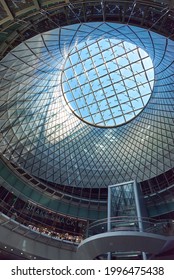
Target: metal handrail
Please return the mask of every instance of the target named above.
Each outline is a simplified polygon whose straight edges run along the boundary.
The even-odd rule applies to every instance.
[[[144,232],[158,234],[165,236],[174,236],[174,220],[170,219],[161,219],[159,220],[151,218],[146,217],[140,218],[136,216],[118,216],[116,217],[112,217],[110,220],[111,229],[108,231],[112,232],[125,231]],[[108,219],[106,217],[105,219],[99,220],[94,222],[90,224],[87,230],[86,237],[106,232],[108,232],[107,223],[108,223]],[[140,229],[139,225],[140,221],[142,225],[142,228]]]

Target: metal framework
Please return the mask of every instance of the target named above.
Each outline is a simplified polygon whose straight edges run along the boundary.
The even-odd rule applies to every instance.
[[[85,42],[82,42],[73,48],[66,59],[61,78],[62,84],[62,90],[66,101],[72,110],[74,114],[78,116],[81,120],[93,125],[100,127],[113,127],[121,125],[131,120],[141,112],[148,102],[153,90],[154,80],[154,74],[152,61],[146,52],[134,45],[117,39],[107,39],[108,26],[103,24],[103,35],[101,34],[102,39],[91,41],[87,37]],[[112,34],[114,34],[114,25],[112,25]],[[74,40],[79,35],[77,30]]]
[[[0,101],[4,104],[7,89],[10,85],[13,93],[18,91],[15,101],[9,94],[8,99],[8,106],[2,105],[1,110],[3,117],[1,134],[1,152],[13,165],[12,169],[17,170],[20,177],[24,174],[29,182],[33,181],[37,188],[50,195],[64,199],[72,203],[86,203],[87,207],[105,208],[106,195],[104,187],[114,181],[118,174],[121,174],[119,181],[128,180],[133,177],[139,177],[138,181],[147,180],[144,192],[149,194],[158,192],[170,184],[168,176],[163,185],[159,182],[155,186],[147,181],[158,174],[166,172],[173,167],[173,105],[172,101],[173,91],[173,70],[172,65],[173,49],[172,45],[173,33],[173,1],[63,1],[30,1],[25,3],[12,1],[0,1],[0,54],[2,59],[11,50],[22,42],[38,34],[41,42],[41,46],[36,49],[30,44],[24,44],[28,53],[28,58],[19,57],[17,52],[13,51],[13,61],[7,59],[7,65],[19,58],[17,66],[8,67],[2,64],[1,73],[2,90],[4,95]],[[57,113],[46,117],[48,105],[57,99],[57,95],[50,99],[52,89],[48,87],[47,70],[53,67],[52,60],[59,58],[54,52],[57,41],[39,34],[57,28],[77,23],[91,25],[96,21],[104,21],[102,20],[132,26],[129,31],[134,36],[133,28],[139,26],[146,29],[150,42],[148,51],[151,55],[155,68],[155,84],[158,83],[155,94],[146,108],[146,112],[140,122],[140,118],[134,120],[136,124],[133,132],[131,122],[128,125],[126,130],[119,128],[116,133],[110,130],[96,130],[84,128],[80,122],[70,119],[68,124],[57,121]],[[151,38],[151,30],[164,35],[169,39],[161,38],[159,42],[157,37]],[[30,100],[22,95],[30,88],[36,99]],[[56,67],[52,73],[52,88],[56,83]],[[43,122],[46,122],[47,140],[43,133]],[[57,169],[53,172],[56,176],[51,175],[53,163]],[[37,82],[33,83],[31,78],[34,72]],[[48,90],[48,95],[46,99],[41,93]],[[40,79],[44,84],[44,89],[39,86]],[[65,116],[63,112],[59,117],[65,121]],[[10,77],[15,79],[15,83],[11,85]],[[37,151],[35,160],[32,155]],[[58,42],[60,43],[61,36],[59,33]],[[28,111],[24,113],[25,104]],[[35,85],[37,89],[35,93],[33,89]],[[28,119],[25,118],[24,114],[28,114]],[[25,78],[20,78],[25,72]],[[59,142],[57,145],[57,136],[59,136]],[[54,104],[49,112],[54,109]],[[40,67],[38,72],[38,60]],[[22,66],[23,62],[28,64]],[[59,131],[54,138],[56,131]],[[83,177],[83,184],[80,183]],[[36,45],[36,40],[32,43]],[[36,101],[40,94],[40,99]],[[114,163],[117,167],[115,171]],[[61,166],[61,175],[59,172]]]

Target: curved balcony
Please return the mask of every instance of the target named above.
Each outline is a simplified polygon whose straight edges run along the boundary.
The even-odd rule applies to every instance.
[[[30,259],[29,256],[34,256],[38,259],[55,259],[64,260],[75,259],[76,255],[77,242],[75,241],[63,239],[57,236],[49,235],[24,225],[7,216],[0,212],[0,221],[1,243],[4,247],[13,248],[13,253],[20,252],[27,258]]]
[[[93,259],[101,255],[105,254],[109,252],[144,252],[151,257],[157,254],[164,252],[170,248],[174,247],[174,220],[158,220],[146,218],[139,219],[136,217],[123,217],[115,217],[111,219],[111,228],[108,232],[107,227],[107,219],[100,220],[93,223],[89,226],[86,239],[79,244],[77,252],[78,259]]]
[[[77,245],[83,238],[83,231],[85,231],[85,220],[76,219],[70,216],[64,216],[57,212],[53,212],[48,209],[42,207],[29,201],[25,201],[22,197],[18,197],[13,193],[0,186],[0,216],[3,215],[10,221],[18,224],[22,227],[23,226],[27,228],[30,232],[34,232],[45,236],[53,238],[59,241],[67,241]]]

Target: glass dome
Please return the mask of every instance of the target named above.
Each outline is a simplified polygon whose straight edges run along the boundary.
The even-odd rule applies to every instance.
[[[8,53],[0,63],[1,78],[0,85],[1,96],[0,101],[1,114],[0,119],[1,142],[0,151],[4,157],[30,175],[50,183],[79,188],[102,188],[122,182],[134,180],[140,182],[158,175],[170,169],[173,164],[173,96],[174,86],[172,78],[174,71],[173,59],[174,55],[174,42],[168,38],[143,28],[128,25],[104,22],[88,22],[61,27],[35,36],[23,42]],[[114,91],[118,91],[117,96],[120,110],[122,110],[121,121],[115,116],[110,119],[109,114],[116,114],[116,102],[110,102]],[[78,84],[78,95],[86,94],[82,97],[82,105],[90,93],[91,95],[83,113],[79,102],[77,108],[71,102],[73,97],[75,102],[81,100],[76,95],[76,88]],[[93,120],[87,118],[87,112],[93,107],[90,103],[93,97],[97,99],[94,109],[89,115]],[[97,100],[100,93],[104,95],[104,100]],[[96,111],[100,113],[95,121],[94,118]],[[134,52],[134,56],[129,54],[129,50]],[[86,78],[88,83],[84,92]],[[117,67],[116,71],[112,71],[112,67]],[[100,117],[106,112],[106,117]],[[94,64],[90,71],[91,63]],[[82,51],[83,55],[79,55]]]

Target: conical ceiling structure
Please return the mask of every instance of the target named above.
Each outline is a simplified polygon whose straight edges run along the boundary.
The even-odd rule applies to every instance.
[[[1,142],[0,149],[2,154],[9,160],[33,176],[53,183],[79,187],[105,187],[109,185],[134,179],[139,182],[156,176],[170,169],[174,164],[174,145],[173,141],[174,123],[174,100],[173,96],[174,86],[174,42],[166,37],[144,29],[133,26],[113,23],[97,22],[76,24],[59,28],[43,33],[25,41],[10,52],[0,63],[0,90],[1,94],[0,101],[0,120]],[[80,44],[90,41],[102,41],[118,40],[122,45],[126,42],[133,45],[147,53],[153,64],[154,76],[150,78],[153,85],[148,82],[150,89],[148,89],[148,102],[142,106],[141,111],[126,123],[113,127],[101,127],[89,124],[83,120],[83,115],[79,118],[66,101],[65,94],[65,85],[71,77],[62,78],[67,66],[67,62],[72,51]],[[143,90],[144,82],[136,80],[134,77],[146,72],[146,68],[138,72],[134,72],[132,76],[137,86],[135,94]],[[143,57],[139,57],[137,61],[143,69]],[[122,75],[122,84],[127,78]],[[72,68],[72,73],[78,79]],[[130,68],[131,60],[127,64]],[[80,90],[83,94],[83,85]],[[82,63],[84,58],[80,58]]]

